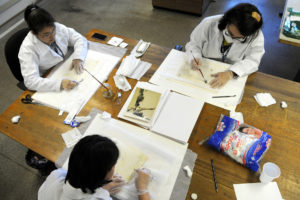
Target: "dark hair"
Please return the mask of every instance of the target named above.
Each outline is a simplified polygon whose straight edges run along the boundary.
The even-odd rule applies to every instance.
[[[236,26],[241,34],[246,37],[248,36],[252,36],[253,34],[254,38],[255,38],[258,33],[259,29],[262,27],[263,23],[262,15],[256,6],[253,5],[248,3],[240,3],[235,6],[226,12],[219,22],[218,26],[219,30],[223,31],[226,27],[228,25],[232,24]],[[260,15],[258,17],[257,14],[258,14]],[[255,18],[256,15],[258,18]]]
[[[39,7],[33,4],[28,6],[27,6],[26,10],[25,8],[24,17],[26,22],[30,30],[31,30],[35,33],[33,34],[37,34],[45,28],[45,27],[54,26],[54,24],[55,20],[51,14],[42,8]]]
[[[243,133],[243,129],[245,128],[249,128],[244,126],[242,127],[241,127],[237,130],[239,130],[239,132]]]
[[[68,170],[66,177],[65,182],[67,181],[75,188],[79,188],[85,193],[90,192],[94,193],[96,189],[110,182],[110,180],[104,180],[107,174],[113,167],[116,163],[118,159],[119,155],[119,151],[115,143],[108,138],[97,135],[90,135],[92,136],[87,136],[80,140],[74,147],[71,154],[69,159]]]

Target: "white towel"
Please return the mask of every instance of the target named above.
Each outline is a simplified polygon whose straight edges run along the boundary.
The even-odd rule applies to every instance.
[[[266,107],[273,104],[276,104],[276,100],[274,99],[270,93],[256,93],[258,94],[254,95],[254,97],[257,102],[260,106]]]

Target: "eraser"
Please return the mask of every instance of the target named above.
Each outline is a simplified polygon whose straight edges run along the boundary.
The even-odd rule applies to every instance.
[[[188,165],[186,165],[183,169],[187,174],[188,177],[191,177],[192,176],[192,172]]]

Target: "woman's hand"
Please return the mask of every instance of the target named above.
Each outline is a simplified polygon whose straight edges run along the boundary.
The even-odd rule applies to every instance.
[[[63,79],[61,82],[61,89],[68,90],[70,90],[77,86],[78,82],[66,79]]]
[[[227,71],[223,72],[219,72],[211,75],[212,77],[216,77],[214,79],[209,82],[211,83],[209,83],[212,88],[220,88],[224,86],[229,80],[233,78],[233,72],[231,71]]]
[[[112,182],[109,183],[101,187],[106,190],[111,194],[109,195],[113,195],[117,193],[121,190],[122,186],[126,184],[125,180],[120,176],[116,175],[114,175],[112,179]]]
[[[141,169],[136,170],[138,174],[138,175],[135,182],[137,190],[140,192],[138,193],[147,192],[149,181],[150,183],[151,175],[151,171],[149,169],[143,168]]]
[[[72,61],[72,70],[74,68],[77,74],[81,74],[83,71],[84,66],[83,65],[83,61],[79,59],[76,59]]]
[[[201,59],[197,58],[194,58],[192,61],[192,69],[196,69],[194,68],[199,69],[200,69],[201,65],[202,67],[202,63]]]

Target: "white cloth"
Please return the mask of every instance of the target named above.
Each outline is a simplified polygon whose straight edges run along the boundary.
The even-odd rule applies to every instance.
[[[67,173],[68,172],[63,169],[59,169],[55,170],[48,176],[46,180],[39,189],[38,194],[38,200],[80,200],[113,200],[110,196],[108,191],[102,188],[97,189],[94,194],[82,193],[81,189],[77,189],[71,186],[68,182],[66,184],[65,182],[65,178]]]
[[[18,56],[20,61],[21,69],[22,74],[24,79],[24,83],[27,88],[31,90],[42,91],[60,91],[61,80],[54,80],[47,78],[41,77],[47,70],[59,63],[64,59],[59,55],[46,44],[41,41],[30,31],[24,40],[20,48],[19,54]],[[73,29],[65,26],[56,22],[55,21],[56,31],[55,40],[57,44],[65,55],[68,50],[68,46],[74,46],[74,55],[73,59],[79,59],[84,61],[87,53],[87,40],[81,35]]]
[[[276,100],[274,99],[270,93],[256,93],[258,94],[254,95],[254,97],[257,102],[260,106],[265,107],[269,106],[273,104],[276,104]]]
[[[218,25],[220,18],[221,20],[222,15],[218,15],[204,18],[201,23],[194,29],[190,37],[190,41],[186,45],[186,50],[188,61],[192,63],[193,57],[201,59],[202,57],[209,58],[217,60],[221,60],[222,54],[220,50],[223,40],[223,33],[218,29]],[[228,69],[234,72],[239,76],[243,76],[248,75],[258,70],[258,68],[261,59],[265,52],[264,47],[264,37],[261,30],[259,30],[257,37],[250,41],[247,40],[244,44],[236,40],[235,39],[228,53],[227,57],[225,61],[226,62],[233,65]]]

